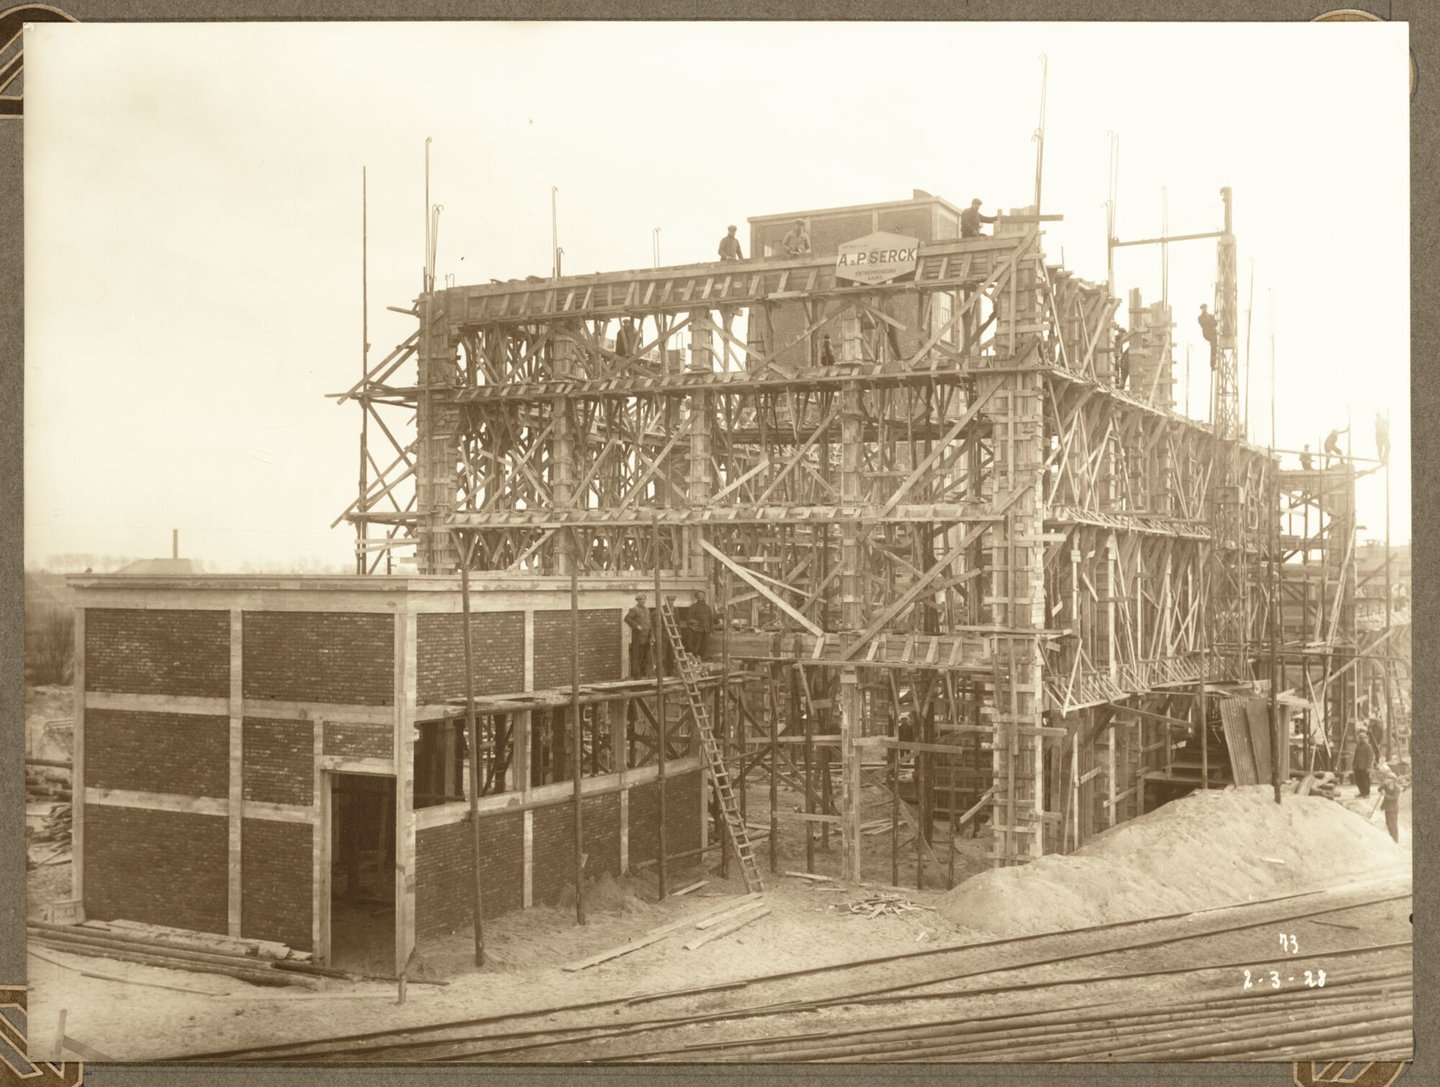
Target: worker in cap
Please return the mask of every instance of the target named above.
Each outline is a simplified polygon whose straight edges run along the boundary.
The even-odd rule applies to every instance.
[[[982,203],[981,199],[975,197],[967,209],[963,210],[960,214],[961,238],[973,238],[981,236],[981,223],[996,223],[996,217],[983,215],[980,210]]]
[[[803,219],[797,218],[792,229],[785,235],[782,241],[782,246],[787,256],[791,258],[811,254],[811,242]]]
[[[1356,743],[1352,759],[1352,768],[1354,781],[1359,791],[1358,794],[1361,798],[1370,796],[1371,771],[1375,763],[1375,750],[1371,744],[1368,731],[1362,725],[1357,732]]]
[[[650,661],[651,621],[649,610],[646,606],[646,593],[636,594],[634,606],[625,613],[624,622],[630,633],[629,656],[630,678],[638,678],[647,675]]]
[[[728,226],[726,236],[721,239],[718,248],[718,253],[721,261],[740,261],[744,259],[740,243],[736,234],[738,227],[732,224]]]

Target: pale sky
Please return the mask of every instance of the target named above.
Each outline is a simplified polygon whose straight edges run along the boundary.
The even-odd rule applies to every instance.
[[[410,333],[415,321],[385,310],[414,300],[423,258],[423,143],[431,136],[431,201],[442,204],[437,275],[464,283],[550,272],[550,186],[559,186],[559,228],[567,273],[649,267],[654,226],[665,264],[711,259],[726,224],[754,215],[905,198],[917,187],[962,204],[979,195],[989,211],[1032,201],[1042,52],[1049,66],[1044,183],[1047,257],[1088,279],[1103,281],[1110,131],[1120,135],[1117,232],[1124,239],[1160,234],[1163,187],[1173,234],[1219,229],[1221,185],[1234,189],[1242,332],[1254,262],[1250,439],[1270,442],[1268,387],[1273,294],[1279,446],[1294,449],[1351,420],[1356,454],[1373,455],[1373,414],[1392,414],[1392,539],[1409,539],[1408,55],[1404,24],[218,24],[44,25],[27,32],[26,55],[26,545],[29,564],[63,552],[168,556],[171,527],[181,528],[183,553],[224,569],[248,562],[350,562],[353,528],[327,525],[354,498],[359,410],[323,398],[357,380],[361,343],[360,170],[368,166],[371,359]],[[1194,313],[1213,298],[1214,242],[1172,246],[1169,287],[1180,360],[1194,344],[1192,415],[1206,413],[1208,374]],[[1116,289],[1160,298],[1159,249],[1117,251]],[[1383,535],[1383,490],[1378,475],[1361,483],[1362,537]]]

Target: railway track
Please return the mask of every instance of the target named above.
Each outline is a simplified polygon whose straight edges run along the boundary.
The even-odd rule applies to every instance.
[[[765,1061],[1282,1059],[1290,1049],[1328,1057],[1336,1046],[1370,1057],[1409,1053],[1411,1042],[1411,945],[1406,931],[1391,939],[1366,939],[1367,918],[1386,913],[1410,897],[1409,889],[1364,891],[1361,884],[1336,891],[1308,892],[1209,910],[980,943],[939,947],[658,993],[642,993],[422,1026],[183,1057],[187,1060],[307,1061]],[[1276,926],[1303,927],[1306,955],[1245,954]],[[558,1014],[573,1020],[562,1027],[543,1021]]]

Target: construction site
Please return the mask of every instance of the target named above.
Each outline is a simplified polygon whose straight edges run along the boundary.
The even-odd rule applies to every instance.
[[[1241,371],[1242,315],[1231,190],[1216,192],[1206,233],[1108,239],[1108,276],[1087,280],[1048,254],[1038,199],[985,217],[936,196],[751,216],[731,259],[573,275],[510,281],[437,282],[432,253],[400,341],[333,397],[360,422],[353,500],[331,514],[354,529],[353,575],[75,575],[70,754],[31,760],[70,775],[69,884],[31,905],[31,1009],[70,1007],[71,1051],[115,1059],[597,1061],[1408,1059],[1411,1049],[1409,882],[1410,625],[1408,552],[1360,533],[1356,489],[1389,487],[1388,449],[1281,450],[1252,440]],[[1117,250],[1179,246],[1213,267],[1208,400],[1191,416],[1176,325],[1195,318],[1115,281]],[[336,1031],[336,1010],[364,1009],[373,1032]],[[205,1029],[160,1031],[182,1008]]]

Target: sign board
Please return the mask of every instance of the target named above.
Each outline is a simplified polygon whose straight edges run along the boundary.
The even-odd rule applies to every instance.
[[[836,279],[869,285],[876,285],[913,277],[918,264],[919,239],[881,231],[841,244],[838,248],[836,267]]]

